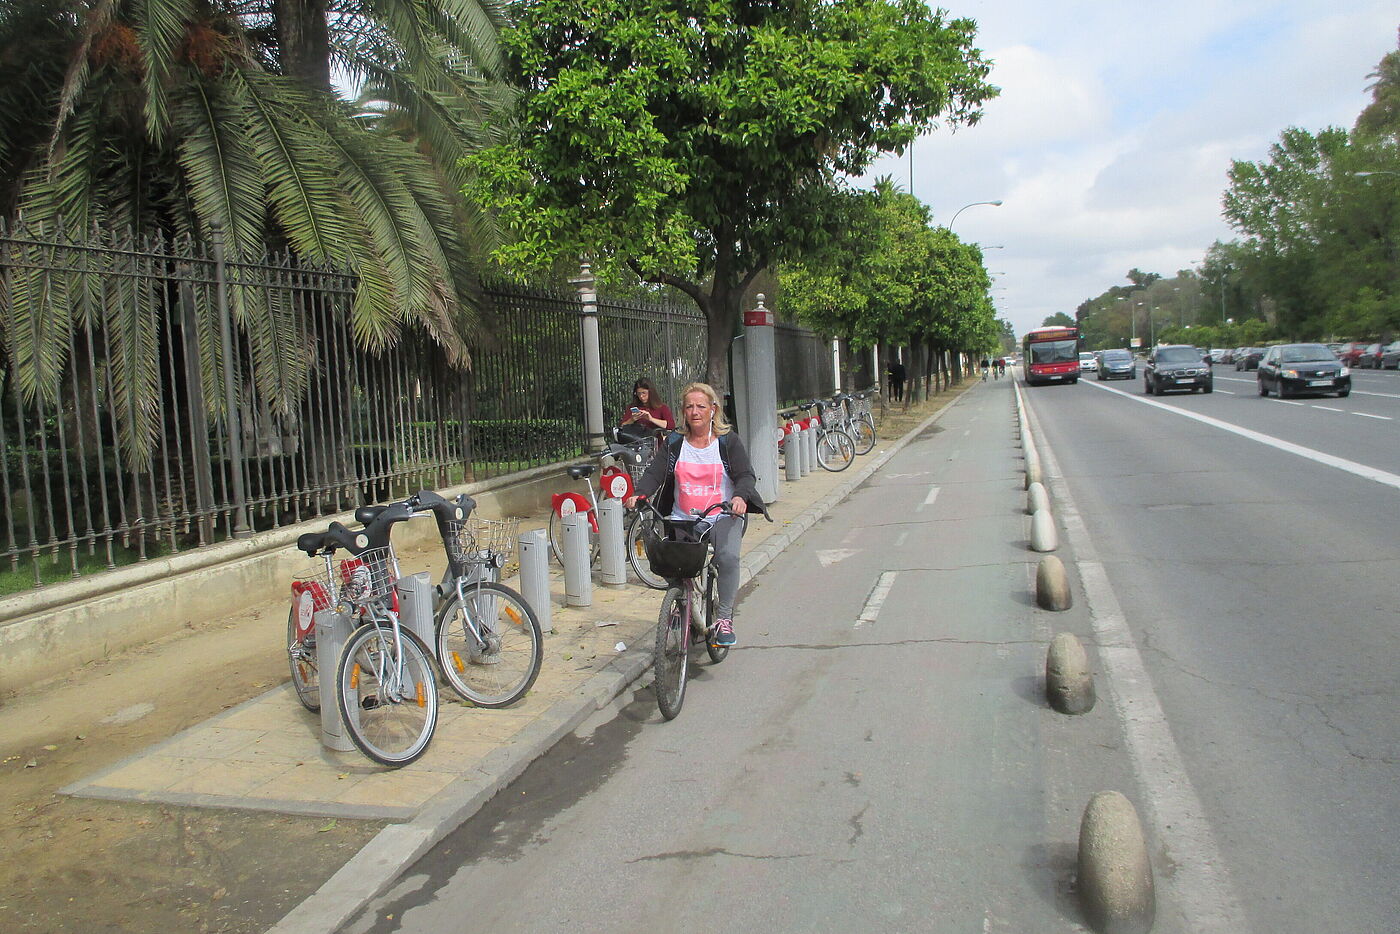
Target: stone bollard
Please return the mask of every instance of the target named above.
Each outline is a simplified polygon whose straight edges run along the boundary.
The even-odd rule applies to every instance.
[[[1107,791],[1096,794],[1087,805],[1081,823],[1078,847],[1078,870],[1077,887],[1084,913],[1092,928],[1100,934],[1148,934],[1155,920],[1155,891],[1152,871],[1145,840],[1137,813],[1131,802],[1119,792]]]
[[[1096,699],[1095,687],[1086,652],[1078,639],[1070,633],[1059,633],[1052,641],[1047,652],[1045,683],[1047,700],[1055,710],[1072,716],[1089,712],[1094,706]]]
[[[1058,546],[1058,538],[1052,512],[1045,508],[1034,513],[1031,518],[1030,545],[1031,549],[1039,553],[1054,552]]]
[[[1038,564],[1036,578],[1036,597],[1037,605],[1044,609],[1052,611],[1064,611],[1072,606],[1072,597],[1065,568],[1059,558],[1053,555],[1046,555]]]
[[[1033,483],[1043,483],[1044,478],[1042,464],[1038,453],[1034,446],[1026,448],[1026,465],[1025,488],[1029,489]]]
[[[563,518],[562,523],[563,528],[562,543],[565,578],[565,606],[591,606],[592,598],[590,526],[585,513],[574,513]]]
[[[1027,491],[1027,513],[1033,514],[1041,510],[1049,511],[1050,507],[1048,493],[1043,483],[1036,482],[1031,484]]]
[[[521,593],[526,602],[533,608],[539,621],[542,632],[547,633],[552,631],[552,602],[549,586],[549,549],[546,530],[542,528],[522,533],[518,538]]]
[[[628,569],[624,536],[624,519],[625,509],[621,501],[615,498],[605,498],[598,506],[600,553],[600,582],[606,586],[620,587],[626,585]]]

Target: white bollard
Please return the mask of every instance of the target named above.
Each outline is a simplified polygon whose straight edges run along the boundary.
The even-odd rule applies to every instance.
[[[803,476],[809,475],[817,467],[816,458],[816,428],[811,426],[802,431],[803,449]]]
[[[432,600],[433,589],[428,572],[421,572],[398,579],[394,586],[400,601],[400,626],[411,631],[420,638],[432,654],[436,654],[436,638]]]
[[[352,629],[349,617],[330,609],[315,612],[314,619],[320,702],[321,730],[321,742],[327,748],[339,751],[353,751],[355,748],[346,731],[339,709],[336,685],[337,671],[343,647]]]
[[[624,518],[625,508],[620,500],[606,497],[598,506],[600,550],[600,582],[606,586],[624,586],[627,581],[627,568],[624,534]]]
[[[784,460],[785,478],[789,481],[795,481],[801,479],[801,455],[799,451],[800,445],[797,434],[789,431],[784,440]]]
[[[565,575],[565,605],[585,607],[592,604],[591,549],[589,535],[590,527],[587,515],[583,513],[575,513],[562,518],[563,560]]]
[[[523,598],[535,612],[542,631],[547,633],[552,631],[552,602],[549,586],[549,550],[546,530],[542,528],[522,533],[518,538],[521,590]]]

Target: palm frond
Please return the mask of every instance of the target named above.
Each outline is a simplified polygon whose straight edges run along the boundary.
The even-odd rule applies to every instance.
[[[251,256],[264,252],[264,189],[260,162],[252,148],[241,108],[227,99],[231,83],[221,80],[205,82],[197,77],[182,85],[172,100],[172,127],[178,142],[179,159],[196,213],[206,224],[219,223],[224,229],[226,242],[236,256]]]
[[[111,401],[116,417],[119,442],[126,464],[137,471],[149,468],[156,437],[161,401],[159,367],[159,322],[157,300],[150,280],[131,276],[121,276],[107,281],[104,296],[106,355],[111,372]]]
[[[107,30],[115,19],[121,0],[99,0],[88,13],[83,23],[82,38],[70,57],[60,93],[58,110],[53,126],[49,144],[49,154],[53,154],[69,117],[73,114],[79,100],[85,92],[90,73],[89,56],[93,40]]]
[[[200,20],[196,0],[141,0],[136,5],[135,18],[142,28],[137,31],[138,41],[143,52],[145,69],[142,79],[144,94],[144,115],[148,136],[158,144],[162,142],[169,128],[168,100],[172,74],[180,44],[186,37],[189,24]]]

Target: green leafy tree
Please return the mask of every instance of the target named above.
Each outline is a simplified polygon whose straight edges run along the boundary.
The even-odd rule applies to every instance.
[[[1076,325],[1076,320],[1065,312],[1058,312],[1045,318],[1042,322],[1042,327],[1052,327],[1059,326],[1072,327]]]
[[[495,254],[511,270],[536,270],[588,256],[605,276],[620,278],[625,270],[646,281],[671,285],[692,298],[708,318],[708,379],[726,385],[724,362],[746,289],[762,269],[802,254],[831,233],[813,220],[813,207],[827,198],[839,174],[860,175],[879,154],[899,151],[936,122],[952,125],[976,123],[982,103],[997,92],[986,81],[990,66],[973,46],[974,23],[933,11],[919,0],[799,0],[786,4],[720,0],[701,5],[673,0],[523,0],[511,7],[517,26],[505,36],[515,76],[522,87],[513,139],[472,157],[473,195],[497,212],[514,237]]]

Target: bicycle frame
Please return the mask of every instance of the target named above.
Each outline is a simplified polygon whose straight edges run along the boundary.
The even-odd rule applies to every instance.
[[[327,579],[332,587],[332,606],[359,620],[354,627],[369,625],[382,630],[381,621],[387,621],[392,634],[395,651],[396,668],[389,679],[384,678],[387,673],[381,669],[375,671],[376,679],[390,686],[392,695],[399,700],[405,699],[403,689],[403,660],[404,656],[400,618],[397,609],[397,596],[391,585],[401,579],[401,572],[396,553],[389,544],[385,557],[390,575],[390,595],[358,599],[348,593],[352,583],[343,580],[346,565],[351,561],[357,562],[357,566],[351,569],[352,579],[357,571],[364,570],[368,573],[366,563],[359,557],[341,560],[338,575],[334,548],[322,552]],[[370,585],[366,583],[361,586],[366,591]]]

